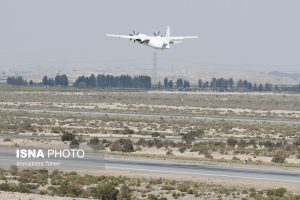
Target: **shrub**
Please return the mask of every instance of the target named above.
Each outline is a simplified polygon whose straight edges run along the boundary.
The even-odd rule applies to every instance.
[[[298,137],[298,138],[294,143],[295,146],[300,146],[300,137]]]
[[[104,150],[104,146],[106,147],[110,146],[110,142],[109,144],[106,140],[103,140],[101,143],[98,137],[94,137],[92,138],[91,138],[88,144],[93,150]]]
[[[117,197],[118,200],[131,200],[132,198],[132,192],[129,187],[125,184],[120,188],[120,190]]]
[[[157,132],[154,132],[150,135],[153,137],[160,137],[161,134]]]
[[[190,189],[190,185],[185,183],[181,183],[177,185],[177,190],[181,191],[182,192],[186,192]]]
[[[93,195],[95,198],[98,198],[102,200],[117,200],[117,197],[119,192],[112,183],[100,183],[102,184],[98,184],[96,188],[94,188]]]
[[[16,175],[18,171],[18,167],[16,165],[12,165],[11,164],[10,169],[12,175]]]
[[[204,133],[204,131],[203,130],[200,130],[196,131],[191,131],[187,133],[182,136],[182,140],[184,140],[186,142],[191,142],[195,141],[196,137],[201,137]]]
[[[173,186],[167,185],[163,185],[161,188],[161,190],[175,190],[175,187]]]
[[[10,138],[4,138],[3,141],[6,142],[12,141],[12,139]]]
[[[47,190],[43,189],[45,190],[40,190],[39,194],[42,195],[47,195],[48,194],[48,190]]]
[[[78,148],[80,143],[79,144],[79,140],[74,138],[71,142],[70,144],[70,148]]]
[[[57,193],[61,196],[63,196],[78,197],[82,195],[84,191],[82,185],[78,184],[79,183],[74,183],[66,181],[62,181],[64,182],[57,188]]]
[[[130,135],[134,134],[134,131],[128,128],[125,128],[123,132],[124,135]]]
[[[158,200],[158,197],[153,194],[149,194],[148,196],[148,200]]]
[[[18,181],[22,183],[36,183],[40,185],[46,185],[48,182],[48,170],[42,169],[40,170],[25,170],[21,171],[18,173],[19,177],[18,176]]]
[[[209,159],[213,159],[213,155],[212,157],[211,153],[207,152],[204,154],[205,158]]]
[[[267,190],[267,195],[270,196],[278,197],[282,197],[286,194],[287,190],[284,188],[276,188],[278,189],[273,189]]]
[[[176,193],[175,190],[172,194],[172,197],[176,199],[178,199],[180,197],[180,193]]]
[[[4,172],[0,172],[0,180],[6,180],[7,179],[5,175],[4,176]]]
[[[284,163],[285,161],[286,156],[285,155],[283,152],[278,152],[274,154],[273,157],[271,161],[275,163]]]
[[[110,148],[111,151],[115,151],[128,152],[134,152],[134,147],[132,141],[128,139],[120,139],[116,141],[112,143],[112,144]]]
[[[75,139],[75,135],[73,133],[65,132],[64,132],[61,138],[61,139],[63,142],[66,141],[71,141]]]
[[[9,191],[16,192],[25,193],[29,193],[30,191],[30,186],[29,184],[25,184],[19,183],[21,184],[9,183],[3,183],[1,184],[0,185],[0,190],[3,191]]]
[[[166,153],[166,155],[172,156],[173,154],[171,150],[168,150]]]
[[[52,127],[51,130],[51,132],[56,133],[63,133],[64,131],[64,129],[60,127]]]
[[[149,183],[151,185],[157,185],[162,184],[163,181],[162,178],[158,178],[160,179],[151,179]]]
[[[94,137],[90,139],[89,144],[94,145],[100,144],[98,143],[100,142],[98,137]]]
[[[186,150],[186,148],[184,147],[180,147],[179,150],[180,153],[184,153]]]
[[[232,159],[233,160],[241,160],[239,158],[234,155]]]
[[[234,146],[239,143],[238,142],[236,139],[235,139],[231,137],[227,139],[227,144],[230,146]]]

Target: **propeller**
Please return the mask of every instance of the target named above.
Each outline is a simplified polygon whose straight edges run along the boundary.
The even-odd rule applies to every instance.
[[[138,35],[139,33],[136,34],[135,30],[134,29],[132,33],[133,34],[129,33],[129,36],[134,36]],[[131,41],[132,39],[133,38],[128,39]],[[132,40],[135,42],[136,40],[137,39]]]
[[[154,31],[154,35],[156,36],[160,36],[160,32],[159,30],[156,34]]]

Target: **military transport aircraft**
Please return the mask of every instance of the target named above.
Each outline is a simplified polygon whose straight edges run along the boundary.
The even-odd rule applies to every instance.
[[[134,33],[127,35],[122,35],[106,34],[106,36],[113,37],[129,39],[131,41],[132,39],[135,43],[136,41],[139,42],[141,44],[143,44],[153,48],[162,50],[167,49],[169,49],[172,44],[182,43],[182,40],[187,39],[191,39],[198,38],[198,36],[171,36],[170,33],[170,28],[168,25],[167,28],[166,32],[164,36],[160,35],[160,32],[156,33],[154,33],[154,36],[150,36],[140,33],[135,33],[135,31],[132,32]]]

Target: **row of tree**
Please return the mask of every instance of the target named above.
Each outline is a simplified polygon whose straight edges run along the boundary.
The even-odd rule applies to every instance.
[[[159,80],[157,87],[157,89],[162,90],[162,89],[167,90],[199,90],[222,91],[279,91],[300,92],[300,85],[273,85],[269,83],[261,84],[253,83],[247,80],[240,80],[242,79],[236,81],[231,78],[227,79],[223,78],[213,78],[209,81],[204,81],[201,79],[198,80],[197,86],[191,86],[189,81],[184,79],[180,78],[174,81],[164,77],[163,85]],[[120,75],[121,76],[108,75],[100,74],[96,76],[93,74],[89,76],[79,76],[73,84],[74,87],[87,88],[99,88],[108,89],[112,88],[125,89],[141,89],[145,90],[156,89],[151,83],[151,77],[142,75],[138,76]],[[61,86],[66,87],[70,86],[68,77],[64,74],[65,75],[57,75],[53,78],[49,78],[48,76],[44,76],[41,83],[33,83],[32,79],[29,82],[20,76],[7,78],[7,84],[20,86],[33,85],[56,86]]]
[[[158,82],[158,89],[173,90],[175,89],[180,90],[193,90],[197,89],[199,90],[222,91],[285,91],[300,92],[300,85],[289,86],[273,85],[269,83],[262,84],[262,83],[256,84],[258,83],[253,83],[247,80],[241,80],[235,81],[231,78],[227,79],[221,78],[212,78],[211,81],[204,81],[201,79],[198,80],[198,85],[194,87],[190,85],[189,81],[180,78],[175,81],[175,83],[167,78],[165,78],[162,87],[161,82]]]
[[[198,89],[208,90],[206,89],[217,91],[278,91],[281,89],[279,85],[273,85],[269,83],[262,84],[262,83],[256,84],[258,83],[253,83],[247,80],[241,80],[235,81],[231,78],[227,79],[221,78],[212,78],[211,82],[206,81],[202,81],[200,78],[198,81]]]
[[[175,83],[175,87],[180,90],[185,89],[186,89],[190,88],[190,84],[189,81],[185,80],[181,79],[183,78],[178,78],[180,79],[177,79]],[[164,78],[164,83],[163,88],[166,89],[174,89],[174,85],[173,81],[168,79],[169,78]],[[158,84],[158,89],[162,89],[162,86],[160,81]]]
[[[26,81],[22,76],[18,76],[16,77],[8,77],[7,80],[7,84],[19,86],[24,86],[28,85],[27,79]]]
[[[94,87],[103,88],[111,88],[128,89],[132,88],[137,89],[143,89],[147,90],[151,89],[151,77],[142,75],[137,76],[121,75],[120,76],[106,75],[100,74],[96,76],[92,74],[92,75],[85,77],[86,76],[81,76],[77,78],[74,84],[75,87],[79,87],[84,88],[88,87],[89,88],[96,88]]]
[[[56,75],[54,79],[53,78],[49,78],[49,77],[45,75],[42,80],[42,84],[45,86],[60,86],[67,87],[69,85],[69,81],[67,76],[65,74],[63,75]]]

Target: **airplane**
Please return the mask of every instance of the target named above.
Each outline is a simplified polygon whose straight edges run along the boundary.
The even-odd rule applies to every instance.
[[[170,33],[170,28],[168,25],[167,28],[165,35],[163,36],[160,35],[160,32],[156,33],[154,33],[154,36],[149,36],[145,34],[139,33],[136,34],[134,30],[133,33],[128,35],[122,35],[106,34],[106,36],[111,37],[123,38],[131,40],[133,40],[133,42],[138,42],[141,44],[160,50],[169,49],[172,44],[175,44],[182,43],[184,39],[191,39],[198,38],[198,36],[171,36]]]

